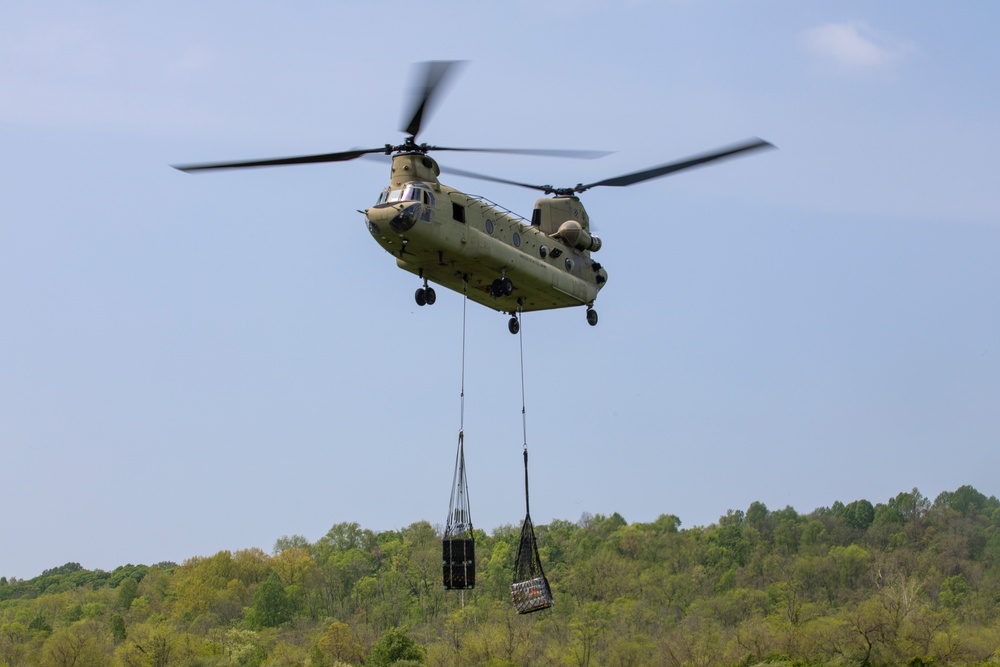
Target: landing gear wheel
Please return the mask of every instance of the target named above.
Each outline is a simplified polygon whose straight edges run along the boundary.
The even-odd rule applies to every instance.
[[[511,334],[515,334],[516,335],[519,331],[520,326],[518,318],[516,316],[512,316],[508,323],[508,328]]]
[[[415,300],[417,305],[422,307],[428,303],[426,290],[423,288],[418,288],[415,293]]]
[[[589,307],[586,312],[586,319],[589,325],[594,327],[598,322],[598,315],[596,311]]]
[[[511,296],[514,290],[513,282],[509,278],[503,277],[494,280],[491,284],[490,291],[491,296],[495,298],[503,296]]]
[[[429,287],[424,288],[424,298],[427,305],[433,305],[436,301],[436,294],[433,288]]]

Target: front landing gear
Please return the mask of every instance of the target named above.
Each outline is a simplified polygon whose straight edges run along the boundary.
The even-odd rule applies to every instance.
[[[415,293],[415,300],[418,306],[433,305],[436,301],[436,294],[433,288],[428,286],[426,278],[424,281],[424,287],[417,289]]]
[[[586,313],[586,320],[590,326],[595,326],[598,322],[598,315],[596,311],[592,307],[588,307]]]

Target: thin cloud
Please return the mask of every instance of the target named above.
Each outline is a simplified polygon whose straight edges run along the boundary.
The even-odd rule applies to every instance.
[[[839,66],[854,69],[865,69],[886,68],[899,61],[914,49],[912,45],[875,32],[864,22],[854,21],[852,22],[829,24],[808,30],[801,34],[800,42],[806,50],[823,59],[830,61]]]

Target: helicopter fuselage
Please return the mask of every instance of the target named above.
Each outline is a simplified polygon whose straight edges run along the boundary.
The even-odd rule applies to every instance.
[[[607,272],[590,255],[601,246],[599,240],[589,234],[589,219],[579,199],[571,195],[539,199],[531,222],[484,198],[466,194],[438,182],[439,168],[434,160],[421,153],[403,153],[393,156],[392,182],[375,205],[365,211],[368,228],[374,239],[395,258],[398,267],[457,292],[467,294],[471,300],[498,311],[510,313],[592,305],[607,279]],[[508,290],[498,289],[497,281],[507,279]]]

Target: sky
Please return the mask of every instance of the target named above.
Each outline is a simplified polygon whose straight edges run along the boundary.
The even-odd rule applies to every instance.
[[[0,9],[0,452],[0,576],[27,578],[70,561],[106,570],[256,547],[269,551],[282,535],[318,539],[340,521],[379,531],[446,521],[459,427],[464,435],[473,524],[487,532],[524,518],[522,444],[530,450],[531,516],[536,524],[617,512],[632,523],[674,513],[684,528],[707,525],[756,501],[801,512],[864,498],[876,504],[915,487],[929,499],[967,484],[995,496],[1000,465],[1000,188],[996,187],[1000,134],[996,5],[880,4],[853,1],[535,0],[483,3],[181,1],[170,3],[4,3]],[[598,298],[599,325],[587,326],[582,308],[525,314],[520,338],[507,333],[507,317],[439,288],[436,305],[418,309],[412,296],[420,283],[371,240],[361,215],[388,182],[388,167],[372,161],[185,174],[168,165],[331,152],[398,141],[418,61],[467,60],[422,129],[420,140],[442,145],[614,150],[599,160],[438,153],[441,163],[510,180],[568,186],[624,174],[755,137],[779,148],[625,188],[597,188],[583,195],[610,279]],[[537,192],[453,175],[441,180],[529,217]],[[463,313],[466,324],[463,410]]]

